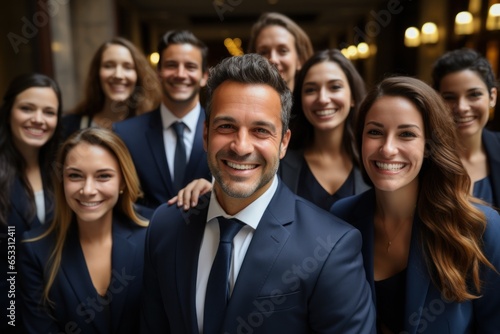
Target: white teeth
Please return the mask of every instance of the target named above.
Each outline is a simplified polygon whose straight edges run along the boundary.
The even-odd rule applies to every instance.
[[[232,168],[240,170],[249,170],[255,168],[256,165],[241,164],[237,164],[232,162],[227,161],[227,165]]]
[[[100,202],[86,202],[80,201],[80,203],[84,206],[88,207],[92,207],[96,206],[100,204]]]
[[[324,110],[320,110],[315,112],[317,115],[322,116],[326,116],[334,114],[337,111],[335,110],[331,109],[328,109]]]
[[[27,128],[28,131],[36,135],[40,135],[44,133],[44,130],[37,128]]]
[[[401,169],[406,165],[402,163],[396,163],[392,164],[386,163],[376,162],[377,167],[384,170],[389,170],[393,171]]]
[[[466,117],[456,118],[456,122],[460,123],[464,123],[469,122],[475,119],[474,118],[473,116],[468,116],[470,117]]]
[[[171,85],[178,88],[181,87],[188,87],[188,86],[187,84],[179,83],[174,83]]]

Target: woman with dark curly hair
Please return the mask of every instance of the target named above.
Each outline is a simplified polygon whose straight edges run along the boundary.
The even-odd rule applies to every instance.
[[[500,132],[488,131],[485,127],[495,106],[498,92],[497,83],[490,63],[476,51],[469,49],[459,49],[447,53],[438,59],[433,68],[433,86],[442,96],[451,110],[455,123],[460,145],[460,157],[473,183],[472,189],[474,196],[478,197],[493,205],[500,211]]]

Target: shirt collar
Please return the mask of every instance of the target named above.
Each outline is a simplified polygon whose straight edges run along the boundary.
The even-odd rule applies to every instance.
[[[161,115],[163,127],[163,129],[168,129],[174,122],[182,121],[190,132],[194,132],[196,129],[201,109],[200,103],[197,103],[195,107],[190,111],[181,119],[177,118],[162,102],[160,108]]]
[[[256,229],[263,215],[276,191],[278,186],[278,180],[276,175],[275,175],[269,188],[258,198],[241,211],[232,216],[227,214],[220,205],[213,190],[210,198],[209,207],[207,215],[207,222],[219,216],[223,216],[227,218],[236,218],[255,229]]]

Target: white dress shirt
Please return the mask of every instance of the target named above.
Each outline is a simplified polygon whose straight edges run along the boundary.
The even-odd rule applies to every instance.
[[[237,218],[246,225],[244,226],[233,239],[233,250],[229,277],[230,293],[231,294],[238,275],[254,233],[262,217],[277,189],[278,183],[277,177],[275,176],[270,187],[258,198],[244,209],[233,216],[228,215],[221,207],[214,192],[211,194],[207,217],[207,221],[200,249],[197,274],[196,291],[196,305],[198,325],[200,333],[203,333],[204,310],[207,284],[213,262],[215,258],[219,244],[220,234],[219,225],[216,217],[221,216],[228,218]]]
[[[45,207],[44,192],[45,191],[42,190],[34,192],[34,196],[37,214],[37,216],[41,224],[45,224]]]
[[[174,123],[179,121],[185,123],[184,138],[184,142],[186,150],[186,162],[189,162],[196,132],[196,129],[201,110],[200,102],[197,105],[181,119],[177,118],[162,102],[160,109],[163,127],[163,136],[167,161],[172,181],[174,177],[174,169],[175,151],[177,140],[177,136],[174,129],[170,126]]]

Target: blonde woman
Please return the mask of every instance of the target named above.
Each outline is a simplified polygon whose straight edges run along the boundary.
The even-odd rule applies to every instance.
[[[147,223],[134,213],[133,204],[140,193],[139,183],[134,166],[125,145],[117,136],[108,130],[96,128],[88,128],[74,134],[61,146],[56,163],[57,169],[55,188],[56,207],[53,221],[42,228],[25,234],[26,240],[21,244],[20,269],[22,273],[21,291],[25,327],[28,333],[56,333],[69,331],[87,333],[137,333],[139,324],[139,303],[142,284],[143,250]]]

